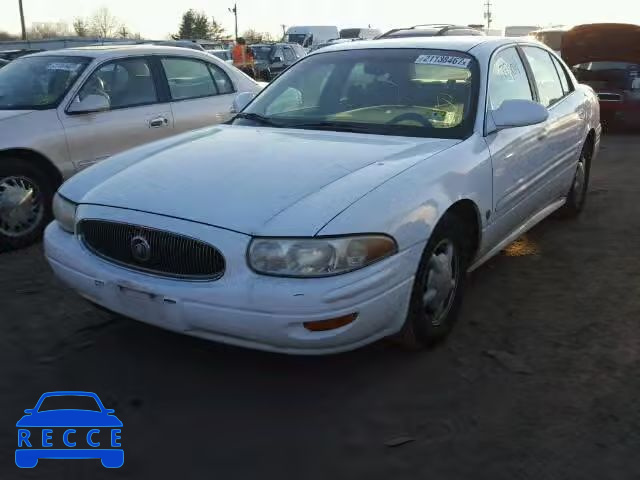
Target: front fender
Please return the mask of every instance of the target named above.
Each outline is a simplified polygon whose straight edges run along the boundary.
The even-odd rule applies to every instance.
[[[464,199],[472,201],[477,207],[482,224],[480,230],[484,228],[486,217],[485,213],[492,210],[492,175],[491,158],[483,138],[478,135],[474,135],[465,141],[451,148],[422,161],[383,184],[362,198],[334,219],[320,231],[318,235],[337,235],[353,233],[386,233],[395,238],[400,250],[405,250],[419,243],[428,241],[433,230],[446,211],[457,202]]]

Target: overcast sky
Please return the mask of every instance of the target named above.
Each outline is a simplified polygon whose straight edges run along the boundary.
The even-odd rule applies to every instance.
[[[238,0],[239,31],[249,28],[274,33],[282,32],[280,25],[336,25],[340,28],[373,26],[382,30],[419,23],[483,23],[483,0]],[[23,0],[27,27],[33,22],[49,22],[64,21],[70,24],[77,16],[89,16],[97,7],[106,6],[134,32],[139,32],[146,38],[162,38],[177,31],[181,15],[188,7],[204,11],[221,23],[231,33],[233,29],[233,15],[226,10],[233,5],[233,0],[98,0]],[[565,0],[493,0],[494,23],[497,28],[507,25],[528,25],[573,24],[609,21],[640,23],[640,3],[629,0],[609,0],[605,2]],[[0,29],[17,34],[20,30],[18,0],[0,0]]]

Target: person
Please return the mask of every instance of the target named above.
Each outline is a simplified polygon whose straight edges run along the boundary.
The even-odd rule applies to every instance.
[[[237,38],[237,42],[232,52],[233,64],[238,68],[253,78],[256,76],[255,67],[255,59],[252,51],[246,44],[245,38]]]

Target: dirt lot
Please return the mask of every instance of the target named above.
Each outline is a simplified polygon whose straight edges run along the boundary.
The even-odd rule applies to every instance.
[[[41,247],[0,256],[0,407],[3,434],[0,438],[0,478],[218,478],[222,479],[281,478],[317,479],[338,478],[397,479],[402,478],[519,480],[576,479],[640,479],[640,252],[640,136],[613,136],[605,139],[603,151],[594,167],[588,209],[579,221],[548,220],[472,276],[461,321],[448,344],[428,353],[408,354],[382,343],[351,354],[327,358],[293,358],[236,349],[172,334],[128,320],[116,320],[94,309],[54,279],[42,257]],[[15,423],[45,390],[94,390],[123,422],[124,467],[117,471],[103,469],[97,461],[41,461],[34,471],[18,470],[13,461],[16,438]]]

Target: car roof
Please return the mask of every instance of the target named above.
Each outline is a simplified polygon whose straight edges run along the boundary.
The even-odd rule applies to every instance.
[[[136,45],[113,45],[95,46],[77,47],[65,49],[53,50],[44,51],[29,55],[30,57],[37,56],[74,56],[98,58],[102,59],[117,58],[128,55],[151,55],[155,54],[182,55],[200,56],[206,58],[210,56],[204,51],[188,48],[173,46],[165,46],[145,44],[140,44]]]
[[[516,43],[532,43],[531,39],[523,39],[516,37],[466,36],[426,36],[424,37],[390,38],[385,38],[374,40],[365,40],[354,42],[334,44],[323,48],[318,54],[334,51],[367,49],[403,48],[408,49],[433,49],[452,50],[468,52],[475,47],[482,45],[495,48]],[[318,53],[312,52],[311,55]]]
[[[381,35],[380,38],[391,38],[403,36],[407,37],[412,36],[434,36],[443,34],[451,30],[474,30],[478,32],[478,35],[483,35],[483,32],[473,27],[461,25],[449,24],[422,24],[409,27],[396,28],[386,32]]]

